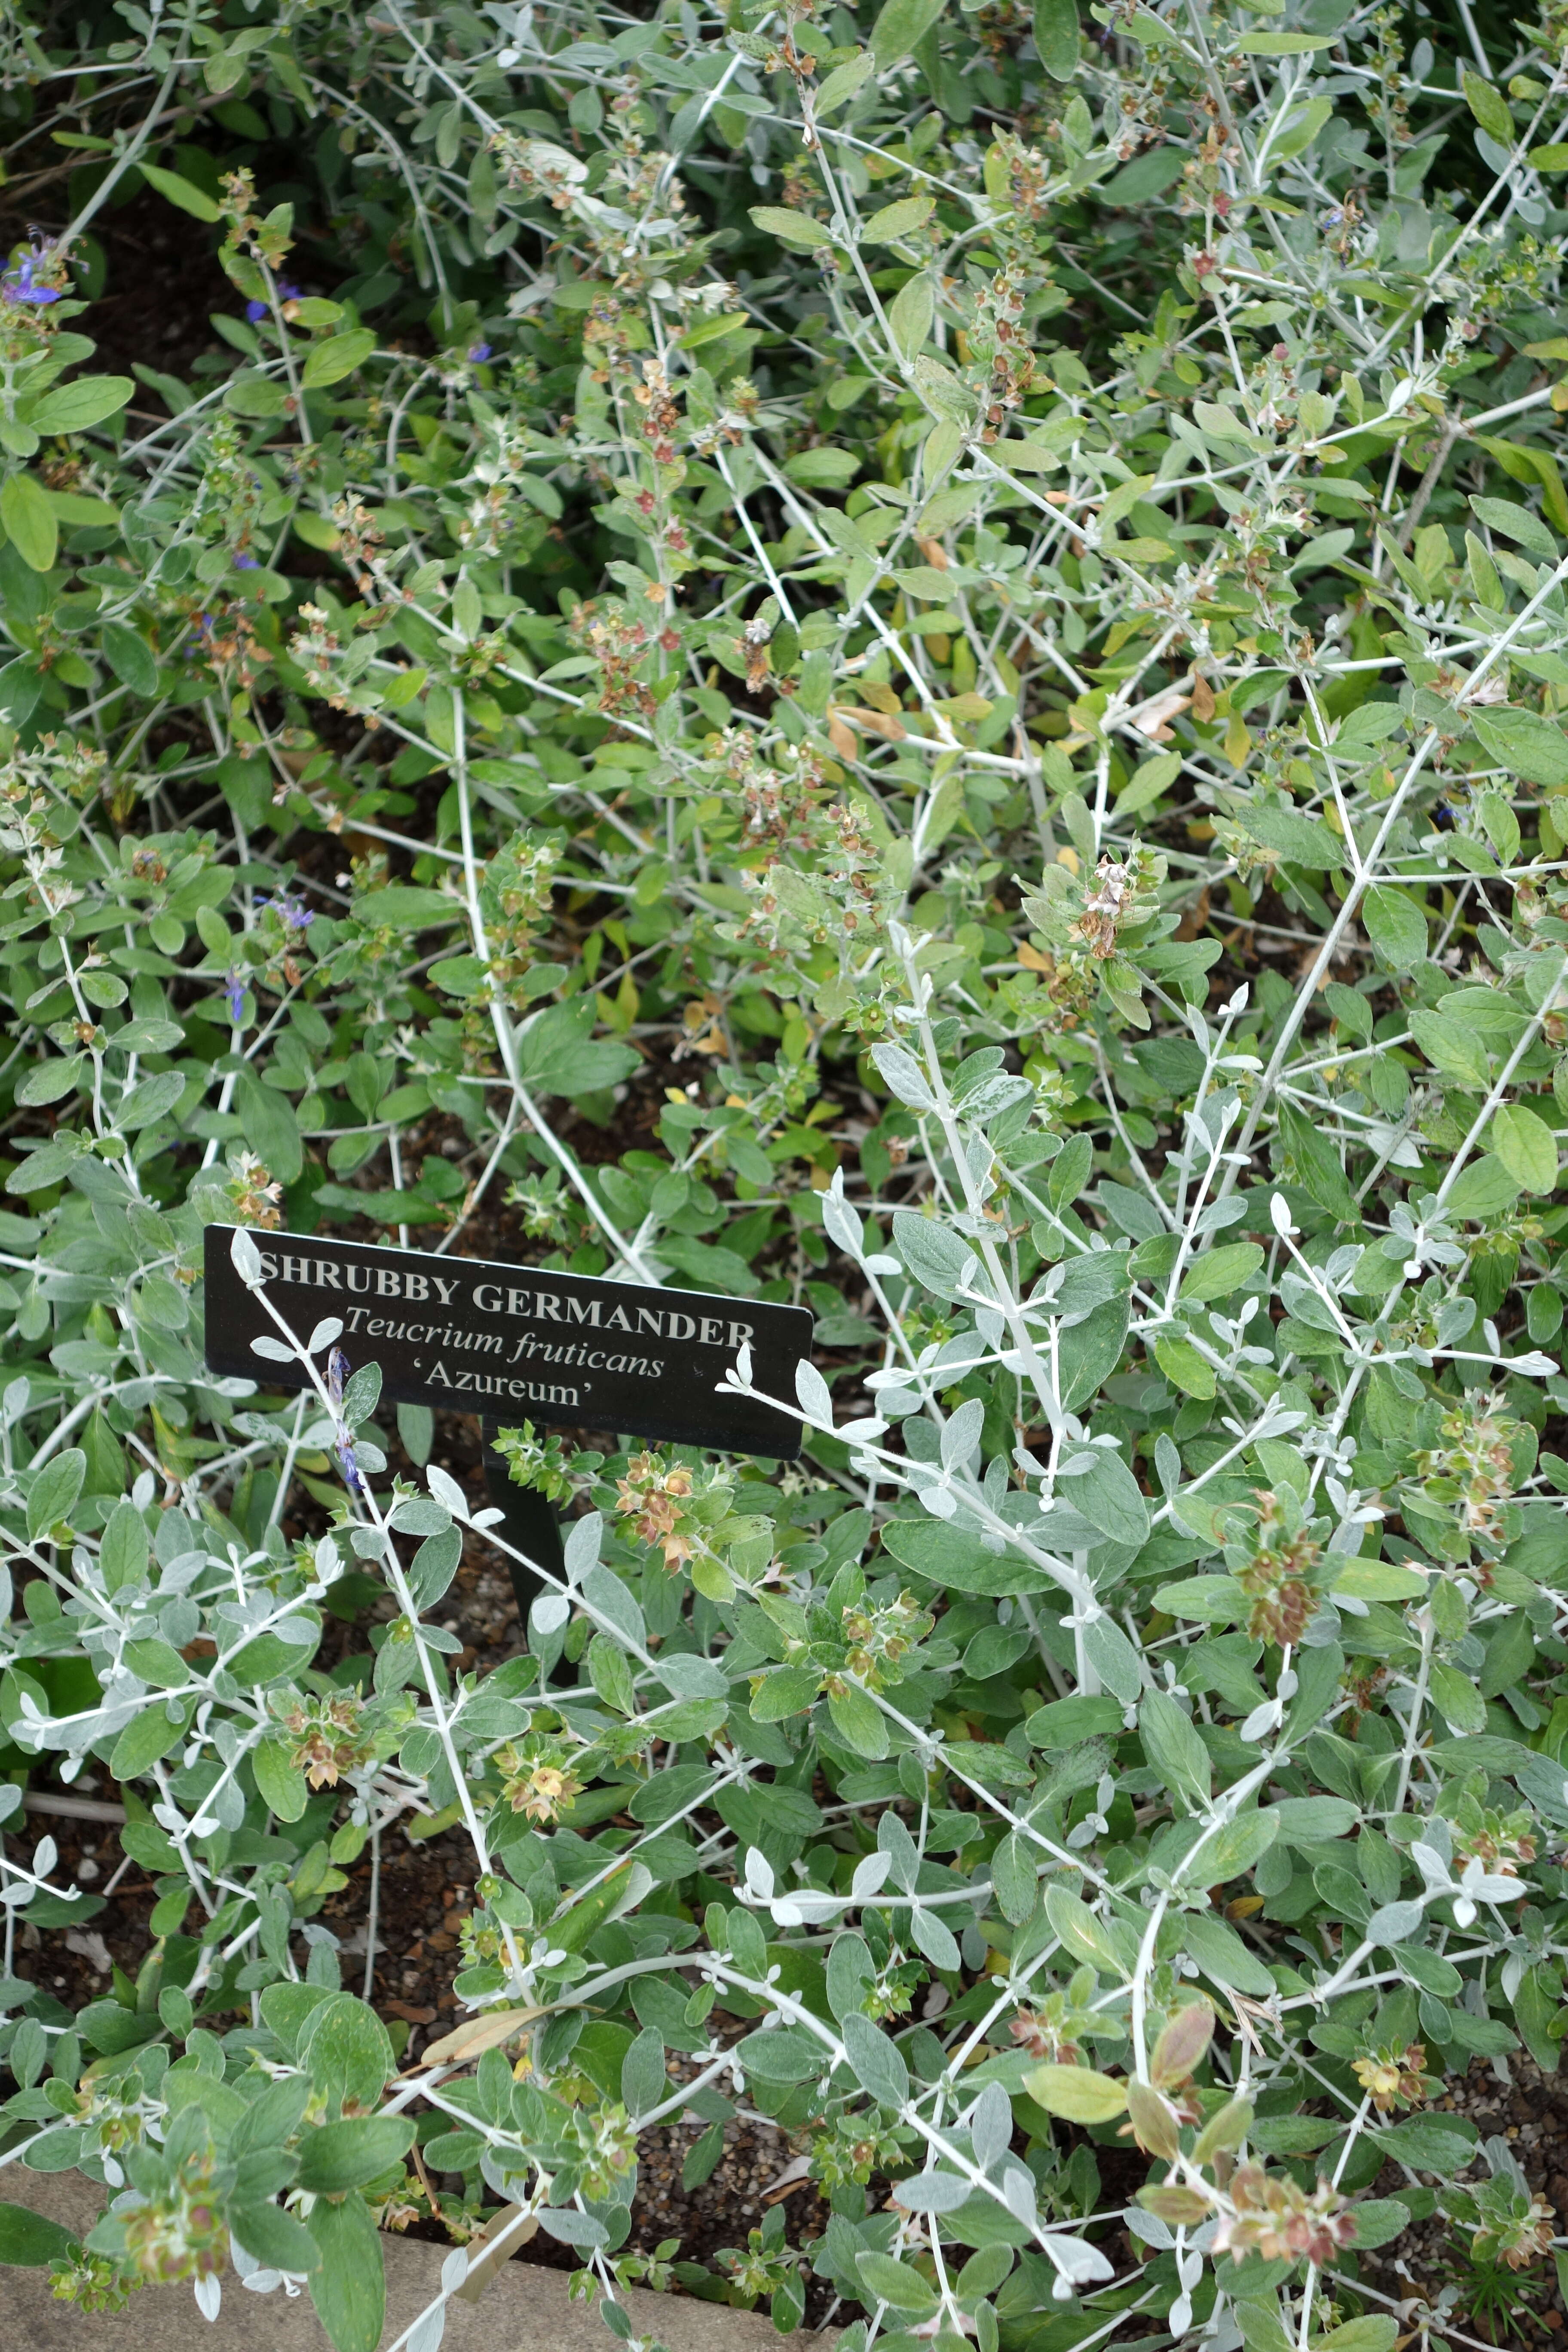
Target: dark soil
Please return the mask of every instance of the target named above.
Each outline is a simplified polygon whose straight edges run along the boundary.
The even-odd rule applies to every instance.
[[[1497,2062],[1475,2059],[1465,2075],[1449,2076],[1442,2096],[1424,2112],[1458,2114],[1475,2123],[1482,2142],[1495,2137],[1506,2137],[1533,2191],[1545,2197],[1554,2210],[1556,2232],[1568,2236],[1568,2079],[1545,2074],[1522,2050]],[[1434,2305],[1456,2269],[1463,2276],[1466,2235],[1437,2216],[1414,2224],[1392,2242],[1361,2257],[1362,2273],[1380,2293],[1403,2301],[1415,2297]],[[1542,2258],[1519,2273],[1519,2284],[1531,2298],[1512,2322],[1491,2328],[1458,2310],[1456,2316],[1467,2332],[1503,2347],[1534,2347],[1568,2342],[1568,2307],[1549,2258]],[[1399,2165],[1385,2165],[1369,2193],[1377,2197],[1398,2197],[1408,2177]],[[1463,2178],[1484,2180],[1488,2170],[1483,2158]]]
[[[370,1998],[380,2015],[407,2026],[405,2064],[456,2023],[459,2011],[450,1983],[460,1964],[456,1924],[472,1905],[472,1851],[460,1830],[413,1843],[396,1826],[383,1836],[377,1950],[371,1984],[365,1985],[366,1922],[372,1869],[368,1850],[347,1872],[349,1885],[328,1897],[320,1918],[339,1937],[343,1985]],[[29,1809],[7,1837],[17,1860],[47,1835],[58,1848],[56,1884],[75,1880],[97,1896],[112,1887],[103,1909],[79,1928],[43,1930],[24,1923],[18,1930],[15,1970],[76,2011],[110,1993],[111,1963],[133,1979],[154,1944],[147,1924],[156,1895],[145,1874],[121,1853],[115,1823]],[[683,2162],[706,2126],[701,2120],[678,2121],[643,2135],[631,2231],[623,2253],[645,2253],[676,2240],[675,2260],[710,2266],[721,2249],[745,2249],[748,2231],[761,2227],[773,2189],[802,2145],[768,2122],[739,2117],[725,2126],[723,2155],[709,2180],[688,2191],[680,2185]],[[455,1667],[489,1669],[523,1649],[518,1610],[504,1557],[468,1530],[462,1561],[438,1621],[464,1642]],[[477,1506],[484,1497],[478,1426],[464,1416],[439,1415],[434,1459],[462,1484]],[[792,2179],[782,2189],[791,2244],[800,2246],[825,2229],[828,2211],[814,2183]],[[353,1626],[329,1617],[319,1664],[323,1669],[365,1650],[365,1625],[395,1613],[389,1595]],[[89,1769],[68,1791],[35,1775],[34,1797],[116,1808],[118,1791],[106,1774]],[[541,2233],[516,2258],[569,2271],[581,2266],[581,2254]],[[833,2300],[831,2291],[807,2276],[808,2316],[819,2321]],[[443,2225],[424,2221],[411,2234],[445,2242]],[[318,1530],[290,1515],[286,1529],[291,1539]],[[438,2189],[460,2194],[460,2177],[435,2177]],[[692,2071],[689,2062],[671,2053],[672,2078]],[[302,1941],[296,1951],[302,1970],[308,1954]]]
[[[646,2131],[638,2143],[638,2187],[631,2210],[631,2231],[618,2259],[634,2252],[647,2255],[675,2241],[668,2261],[706,2265],[717,2279],[723,2276],[714,2259],[725,2250],[745,2251],[748,2232],[760,2228],[771,2205],[783,2201],[787,2215],[786,2234],[790,2246],[806,2251],[826,2228],[830,2210],[814,2181],[790,2179],[795,2156],[806,2144],[765,2121],[741,2116],[724,2126],[724,2151],[710,2179],[690,2190],[682,2187],[682,2164],[707,2125],[696,2117]],[[569,2272],[581,2266],[581,2254],[540,2232],[517,2258]],[[836,2299],[832,2288],[805,2269],[806,2324],[819,2326]],[[695,2063],[671,2053],[669,2072],[677,2083],[696,2071]]]
[[[643,2135],[630,2234],[621,2253],[647,2255],[675,2241],[674,2261],[704,2264],[717,2281],[716,2256],[726,2248],[742,2249],[773,2201],[784,2203],[789,2244],[804,2250],[826,2227],[827,2209],[814,2182],[790,2177],[805,2143],[762,2119],[741,2116],[725,2126],[723,2156],[708,2181],[686,2190],[681,2168],[705,2124],[683,2118]],[[378,1949],[369,1994],[381,2015],[408,2027],[405,2063],[456,2022],[457,1922],[471,1905],[471,1852],[459,1831],[414,1843],[394,1830],[383,1841]],[[60,1851],[58,1876],[101,1893],[124,1867],[103,1911],[79,1929],[19,1929],[16,1969],[76,2009],[108,1993],[110,1961],[133,1976],[153,1945],[147,1924],[154,1892],[135,1865],[124,1866],[113,1825],[29,1810],[14,1837],[17,1855],[47,1833]],[[1559,2231],[1568,2235],[1568,2080],[1545,2076],[1525,2053],[1500,2062],[1475,2061],[1426,2112],[1465,2115],[1485,2138],[1505,2137],[1534,2190],[1550,2200]],[[471,1536],[442,1620],[464,1640],[463,1664],[492,1665],[521,1649],[516,1607],[501,1557]],[[1367,2285],[1406,2307],[1402,2324],[1411,2326],[1416,2303],[1433,2305],[1464,2263],[1463,2235],[1436,2216],[1359,2260]],[[1568,2309],[1550,2263],[1540,2259],[1520,2276],[1530,2301],[1496,2330],[1456,2310],[1453,2324],[1469,2336],[1529,2352],[1568,2340]],[[370,1866],[368,1853],[349,1870],[349,1885],[329,1897],[321,1917],[340,1938],[344,1983],[363,1991]],[[438,1457],[473,1492],[479,1483],[478,1435],[470,1424],[443,1416]],[[1097,2148],[1107,2203],[1130,2199],[1148,2168],[1131,2150]],[[567,2271],[581,2265],[578,2252],[540,2233],[516,2258]],[[65,1794],[70,1800],[113,1801],[113,1784],[88,1774]],[[831,2289],[807,2276],[807,2320],[820,2324],[832,2304]],[[1408,2177],[1390,2162],[1368,2193],[1397,2198]],[[348,1654],[363,1645],[363,1633],[330,1625],[329,1639]],[[443,2241],[440,2223],[418,2222],[411,2234]],[[679,2083],[692,2063],[671,2053],[671,2076]],[[437,2187],[457,2193],[459,2179],[437,2176]]]
[[[214,311],[239,316],[244,303],[216,261],[216,236],[145,187],[124,205],[110,204],[92,220],[91,235],[102,247],[107,266],[103,290],[71,326],[95,341],[94,371],[132,374],[134,361],[186,380],[193,363],[203,352],[222,349],[209,321]],[[69,211],[65,196],[67,173],[52,167],[59,151],[49,150],[50,163],[36,184],[23,173],[24,195],[0,203],[0,237],[6,247],[36,230],[46,237],[61,228]],[[161,395],[139,383],[132,405],[134,422],[156,423],[168,413]]]
[[[119,209],[110,208],[97,217],[94,226],[109,265],[103,292],[84,315],[79,327],[98,343],[93,366],[130,374],[134,360],[187,381],[194,361],[205,352],[222,349],[209,321],[214,312],[240,317],[244,303],[216,260],[214,236],[149,189]],[[153,422],[165,413],[161,396],[140,384],[132,406]]]
[[[748,2231],[761,2227],[777,2185],[803,2144],[763,2119],[741,2116],[725,2126],[723,2154],[709,2180],[689,2190],[682,2186],[682,2165],[707,2125],[696,2116],[647,2131],[641,2139],[631,2230],[622,2254],[649,2254],[675,2241],[669,2259],[714,2268],[720,2251],[746,2246]],[[415,1845],[390,1833],[384,1843],[380,1919],[393,1948],[379,1950],[370,1998],[384,2019],[404,2021],[410,2030],[405,2063],[458,2021],[450,1980],[458,1962],[453,1924],[471,1905],[471,1850],[457,1832]],[[139,1874],[121,1883],[103,1912],[81,1929],[44,1931],[24,1927],[18,1940],[16,1972],[78,2009],[110,1991],[107,1960],[133,1975],[153,1946],[146,1925],[153,1890]],[[121,1859],[114,1828],[30,1812],[14,1850],[19,1853],[45,1833],[53,1836],[62,1855],[59,1875],[103,1885]],[[330,1897],[321,1917],[339,1935],[344,1984],[363,1991],[369,1856],[349,1871],[350,1885]],[[826,2225],[827,2209],[813,2181],[787,2179],[777,2193],[786,2208],[790,2244],[806,2247]],[[515,2258],[570,2272],[581,2266],[582,2254],[541,2232]],[[831,2289],[806,2275],[808,2319],[820,2322],[833,2299]],[[422,2221],[408,2234],[445,2243],[448,2234],[440,2222]],[[434,2185],[447,2193],[461,2194],[461,2177],[435,2175]],[[692,2067],[673,2053],[669,2071],[678,2083]]]
[[[372,1997],[381,2010],[411,2024],[409,2054],[448,2026],[457,2004],[449,1988],[458,1962],[447,1915],[470,1907],[472,1853],[460,1831],[414,1843],[396,1826],[384,1835],[382,1863],[381,1926]],[[100,1952],[81,1952],[67,1941],[72,1931],[20,1927],[16,1973],[44,1984],[74,2008],[107,1993],[102,1951],[132,1978],[153,1945],[146,1920],[156,1896],[138,1866],[125,1862],[113,1822],[89,1822],[30,1808],[15,1834],[14,1853],[50,1835],[59,1851],[56,1884],[75,1876],[94,1895],[114,1886],[106,1907],[79,1934]],[[524,1648],[507,1559],[471,1530],[466,1530],[464,1556],[437,1622],[462,1640],[452,1664],[458,1671],[492,1668]],[[343,1942],[343,1983],[363,1991],[364,1932],[371,1869],[368,1851],[349,1871],[349,1885],[328,1897],[321,1917]],[[467,1416],[442,1414],[432,1459],[463,1485],[476,1508],[486,1501],[479,1429]],[[347,1657],[368,1654],[367,1628],[396,1615],[395,1602],[388,1592],[351,1624],[328,1614],[316,1665],[327,1673]],[[282,1524],[290,1543],[323,1532],[328,1515],[300,1491]],[[89,1769],[62,1797],[113,1805],[119,1793],[106,1774]],[[34,1775],[32,1798],[42,1801],[51,1791],[42,1770]],[[394,1439],[389,1452],[395,1467],[410,1470]]]

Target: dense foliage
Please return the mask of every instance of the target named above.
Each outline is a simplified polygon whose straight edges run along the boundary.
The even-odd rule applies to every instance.
[[[737,2107],[797,2133],[833,2218],[803,2250],[775,2209],[716,2283],[789,2330],[825,2279],[849,2352],[925,2344],[1036,2352],[1197,2331],[1214,2352],[1387,2352],[1397,2332],[1529,2303],[1561,2221],[1462,2114],[1423,2112],[1473,2057],[1557,2067],[1568,1956],[1568,1665],[1558,1137],[1568,1121],[1568,497],[1563,483],[1568,16],[1300,0],[909,0],[616,9],[284,0],[16,0],[0,29],[8,254],[0,285],[0,987],[5,994],[3,1946],[0,2161],[101,2179],[108,2210],[82,2247],[8,2208],[0,2247],[91,2308],[151,2280],[307,2282],[337,2352],[374,2352],[382,2330],[380,2221],[445,2212],[453,2293],[485,2204],[574,2246],[617,2336],[639,2128],[694,2116],[688,2180],[710,2172]],[[527,1654],[466,1672],[440,1616],[479,1501],[433,1460],[442,1432],[310,1332],[305,1398],[204,1370],[200,1244],[211,1223],[352,1234],[811,1306],[799,1468],[523,1429],[512,1468],[568,1514],[567,1571],[532,1606]],[[455,2030],[398,2074],[405,2041],[350,1989],[321,1906],[364,1852],[445,1822],[472,1841]],[[27,1955],[101,1910],[23,1807],[82,1773],[125,1803],[124,1855],[157,1886],[146,1964],[76,2014]],[[174,375],[153,337],[172,275],[139,279],[129,211],[170,224],[221,307]],[[1434,2212],[1447,2217],[1453,2279],[1395,2309],[1365,2254]],[[131,373],[106,372],[94,317],[132,317]],[[444,2301],[401,2344],[435,2352]]]

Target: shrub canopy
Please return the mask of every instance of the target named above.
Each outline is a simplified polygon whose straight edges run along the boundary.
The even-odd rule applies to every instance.
[[[797,2134],[831,2217],[803,2252],[776,2204],[719,2283],[791,2327],[815,2273],[857,2352],[923,2344],[1036,2352],[1200,2329],[1214,2350],[1388,2352],[1407,2286],[1367,2258],[1436,2210],[1458,2232],[1445,2314],[1524,2295],[1553,2220],[1508,2145],[1426,2105],[1475,2057],[1555,2068],[1564,2022],[1565,1589],[1558,1139],[1568,1118],[1568,504],[1562,476],[1568,20],[1290,0],[1076,7],[1073,0],[615,9],[17,0],[0,32],[9,253],[0,282],[0,990],[5,993],[2,1955],[0,2161],[101,2179],[108,2210],[83,2245],[0,2206],[0,2249],[90,2308],[150,2280],[307,2282],[336,2352],[376,2352],[384,2314],[377,2223],[442,2210],[459,2244],[498,2200],[580,2253],[620,2337],[619,2284],[668,2266],[628,2252],[639,2129],[695,2114],[688,2186],[711,2173],[737,2108]],[[451,1429],[383,1402],[370,1349],[334,1318],[272,1343],[311,1369],[304,1396],[205,1370],[200,1252],[214,1223],[265,1291],[255,1234],[332,1232],[811,1307],[799,1467],[528,1425],[503,1441],[516,1477],[567,1508],[566,1554],[499,1666],[452,1630],[469,1534],[500,1543]],[[381,1853],[411,1828],[470,1846],[448,2030],[418,2056],[375,1990]],[[73,2009],[47,1958],[125,1923],[37,1829],[84,1770],[154,1895],[144,1958]],[[362,1886],[363,1975],[322,1906]],[[444,2300],[401,2343],[436,2352]]]

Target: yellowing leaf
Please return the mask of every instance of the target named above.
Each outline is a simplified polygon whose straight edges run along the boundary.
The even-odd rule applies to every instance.
[[[1127,2104],[1126,2085],[1093,2070],[1050,2063],[1034,2070],[1026,2078],[1026,2089],[1047,2113],[1085,2125],[1107,2122],[1124,2111]]]
[[[1215,2029],[1215,2014],[1205,2000],[1186,2004],[1163,2030],[1151,2062],[1150,2074],[1154,2085],[1164,2089],[1186,2081],[1206,2051]]]
[[[1193,2157],[1195,2162],[1205,2162],[1221,2150],[1238,2147],[1245,2137],[1253,2116],[1253,2103],[1245,2097],[1230,2101],[1208,2120],[1194,2147]]]
[[[10,476],[0,490],[0,525],[28,567],[37,572],[47,572],[53,564],[58,545],[58,523],[44,489],[32,475],[19,471]]]

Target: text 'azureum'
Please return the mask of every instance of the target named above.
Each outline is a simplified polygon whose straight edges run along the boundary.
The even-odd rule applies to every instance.
[[[340,1348],[351,1371],[376,1362],[386,1400],[502,1414],[510,1406],[545,1424],[567,1424],[788,1459],[800,1452],[800,1422],[765,1400],[794,1398],[797,1363],[810,1352],[812,1317],[791,1305],[622,1283],[565,1272],[487,1263],[309,1235],[272,1234],[259,1251],[266,1298],[303,1341],[325,1319],[341,1320]],[[279,1334],[263,1301],[237,1276],[230,1255],[233,1228],[211,1225],[205,1237],[206,1360],[211,1370],[287,1390],[307,1385],[304,1369],[258,1359],[251,1342]],[[745,1349],[759,1398],[720,1386]]]

